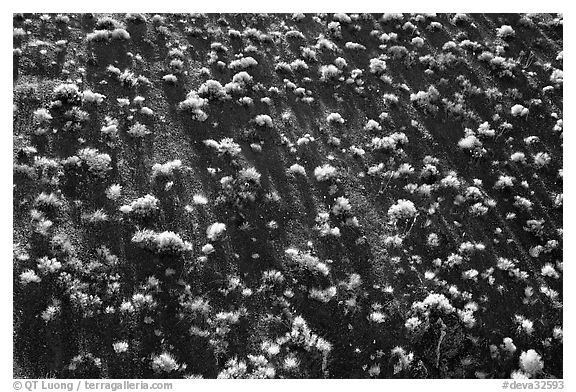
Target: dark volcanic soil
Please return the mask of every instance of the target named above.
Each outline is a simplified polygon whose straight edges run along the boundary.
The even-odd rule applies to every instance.
[[[60,15],[14,14],[14,377],[159,378],[163,377],[500,378],[521,374],[536,378],[562,377],[562,71],[563,20],[555,15],[279,14]],[[127,213],[132,201],[152,194],[157,204]],[[225,224],[224,232],[212,235],[206,231],[216,221]],[[324,180],[320,168],[328,163],[335,171]],[[140,138],[131,132],[143,124],[149,133]],[[203,115],[183,107],[180,102],[192,102]],[[109,196],[113,184],[122,186],[118,197]],[[513,105],[520,105],[529,111],[515,116]],[[177,166],[173,171],[155,166],[170,162]],[[149,235],[138,243],[135,233]]]

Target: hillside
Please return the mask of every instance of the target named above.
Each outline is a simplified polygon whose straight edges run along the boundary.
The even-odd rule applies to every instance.
[[[516,14],[15,14],[13,63],[14,377],[117,378],[370,378],[562,378],[562,372],[563,35],[561,15]]]

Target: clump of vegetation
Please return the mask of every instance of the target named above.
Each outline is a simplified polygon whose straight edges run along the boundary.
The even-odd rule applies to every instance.
[[[337,169],[334,167],[328,164],[324,164],[323,166],[316,167],[314,170],[314,175],[317,181],[321,182],[324,181],[329,181],[337,177]]]
[[[53,92],[53,101],[52,106],[71,105],[75,105],[79,104],[82,98],[79,88],[76,84],[69,83],[67,84],[61,84],[56,87]]]
[[[184,101],[180,102],[178,106],[179,110],[184,111],[190,113],[193,117],[195,119],[202,122],[206,120],[209,116],[201,109],[207,106],[207,99],[201,98],[196,91],[191,91],[187,96]]]
[[[180,256],[192,250],[192,245],[184,240],[177,234],[170,231],[166,231],[158,233],[147,229],[140,230],[135,233],[132,238],[132,242],[138,246],[161,255],[172,256]]]
[[[131,126],[130,127],[127,132],[129,135],[135,138],[143,138],[148,135],[152,133],[151,132],[145,125],[138,122],[137,122]]]
[[[254,119],[254,121],[258,126],[272,128],[273,124],[272,120],[270,116],[263,114],[259,114],[261,115],[257,115]]]
[[[417,211],[413,202],[409,200],[401,199],[397,201],[397,203],[391,206],[388,210],[388,215],[390,219],[396,222],[412,218],[416,215]]]
[[[93,176],[100,178],[104,178],[111,169],[111,156],[94,148],[84,148],[79,150],[76,155],[70,157],[63,161],[64,166],[73,169],[84,169]]]
[[[498,37],[506,40],[509,39],[513,38],[515,36],[515,32],[513,28],[511,26],[507,25],[503,25],[497,29],[497,35]]]
[[[121,213],[129,214],[141,218],[147,218],[152,217],[159,212],[158,199],[152,195],[148,194],[144,196],[133,201],[128,205],[123,205],[120,209]]]
[[[208,101],[222,101],[226,100],[230,98],[227,93],[225,88],[216,80],[208,80],[200,86],[198,90],[198,94],[200,97],[208,99]]]
[[[152,167],[152,176],[151,174],[152,180],[171,179],[175,173],[179,172],[183,166],[181,160],[177,160],[169,161],[163,164],[156,163]]]

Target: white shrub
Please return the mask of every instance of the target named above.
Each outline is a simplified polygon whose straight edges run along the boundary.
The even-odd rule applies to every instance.
[[[129,346],[127,342],[123,341],[119,341],[121,342],[116,342],[112,345],[115,352],[115,353],[119,354],[122,353],[127,352]]]
[[[307,40],[306,39],[303,33],[297,30],[290,30],[285,33],[286,40],[287,39],[295,39],[293,40],[299,39],[303,41]]]
[[[315,138],[309,134],[305,134],[304,136],[299,138],[296,142],[297,146],[309,144],[311,142],[315,141]]]
[[[112,40],[120,40],[120,41],[124,40],[128,40],[131,38],[130,35],[125,29],[121,28],[117,28],[110,32],[110,36]]]
[[[256,124],[262,127],[267,127],[271,128],[273,127],[273,123],[271,117],[267,115],[263,114],[259,114],[261,115],[257,115],[254,120]]]
[[[159,164],[157,163],[152,166],[152,176],[151,174],[153,180],[160,178],[169,178],[173,176],[175,172],[179,171],[182,166],[181,160],[177,159],[178,160],[169,161],[163,164]]]
[[[309,69],[308,65],[304,60],[300,59],[296,59],[291,63],[290,64],[292,71],[307,70]]]
[[[58,314],[60,313],[62,307],[58,306],[50,305],[40,314],[41,318],[47,323],[55,319]]]
[[[457,44],[453,41],[448,41],[443,45],[442,50],[447,51],[452,50],[457,48]]]
[[[138,122],[135,123],[135,124],[130,127],[127,131],[130,136],[138,138],[142,138],[152,133],[149,131],[145,125]]]
[[[121,28],[117,28],[113,30],[101,29],[94,30],[92,33],[87,34],[87,42],[105,42],[111,40],[130,40],[130,35],[125,29]]]
[[[164,75],[162,78],[164,82],[169,83],[176,84],[178,80],[177,76],[176,76],[173,74],[166,74],[168,75]]]
[[[401,247],[403,242],[403,238],[402,237],[398,235],[393,235],[395,236],[389,236],[384,239],[384,245],[388,248],[399,248]]]
[[[58,209],[63,206],[63,202],[60,199],[55,193],[51,192],[52,193],[41,192],[34,201],[34,206],[38,208],[47,208]]]
[[[391,358],[396,359],[394,366],[394,375],[404,370],[409,368],[414,359],[414,355],[412,352],[408,353],[405,350],[405,349],[399,346],[395,346],[391,351]]]
[[[255,184],[259,184],[260,183],[261,173],[260,173],[253,167],[248,167],[250,168],[245,168],[240,170],[238,173],[238,178],[244,182],[250,182]]]
[[[303,176],[306,176],[306,172],[304,167],[298,164],[293,164],[287,169],[287,173],[293,175],[299,174]]]
[[[96,104],[98,105],[102,103],[106,97],[107,96],[97,93],[95,93],[90,90],[85,90],[82,94],[82,101],[85,103],[91,103]]]
[[[371,313],[370,312],[369,317],[368,317],[371,322],[379,323],[383,323],[386,319],[386,317],[384,313],[377,311],[375,311]]]
[[[515,162],[521,163],[525,163],[526,161],[525,154],[522,152],[515,152],[510,155],[510,161]]]
[[[223,138],[220,142],[210,139],[202,141],[206,146],[214,149],[221,155],[227,154],[233,157],[241,153],[241,149],[240,145],[234,142],[232,138]]]
[[[145,249],[159,254],[174,255],[179,255],[192,249],[192,245],[186,241],[183,241],[179,235],[170,231],[166,231],[159,233],[146,229],[142,230],[138,230],[132,237],[132,242]]]
[[[495,30],[497,30],[497,32],[496,33],[498,37],[503,39],[507,39],[511,38],[515,36],[515,32],[513,28],[511,26],[507,25],[503,25]]]
[[[152,195],[148,194],[144,196],[133,201],[132,201],[130,205],[124,205],[119,209],[122,213],[135,215],[139,217],[147,217],[151,216],[156,213],[159,209],[158,204],[158,199]]]
[[[298,250],[294,248],[289,248],[285,250],[286,255],[291,259],[292,263],[293,262],[312,271],[317,272],[325,276],[328,276],[330,271],[327,265],[319,260],[317,257],[307,252],[303,252]]]
[[[346,42],[345,44],[345,48],[349,50],[357,50],[359,51],[366,50],[366,48],[364,45],[354,42]]]
[[[22,285],[26,285],[30,283],[39,283],[41,282],[41,278],[36,274],[34,270],[28,269],[20,274],[20,282]]]
[[[486,121],[480,125],[477,131],[480,135],[491,137],[494,137],[496,133],[495,130],[494,130],[490,128],[490,124]]]
[[[352,19],[345,13],[336,13],[334,14],[333,15],[333,19],[342,23],[351,23]]]
[[[427,238],[427,242],[428,246],[433,247],[438,247],[440,244],[439,236],[435,233],[430,233],[428,237]]]
[[[198,95],[209,100],[223,101],[230,98],[227,93],[225,89],[218,81],[214,80],[208,80],[202,84],[198,90]]]
[[[119,121],[106,115],[105,120],[105,125],[101,128],[100,132],[113,138],[117,136],[118,132],[118,127]]]
[[[396,147],[396,140],[394,139],[390,136],[386,136],[382,138],[376,137],[372,139],[371,144],[373,150],[394,150]]]
[[[525,210],[529,212],[530,211],[532,210],[533,204],[531,201],[523,197],[519,196],[514,196],[515,202],[514,201],[514,206]]]
[[[369,68],[370,72],[374,74],[379,75],[383,74],[386,70],[387,66],[386,62],[382,59],[378,58],[372,58],[371,60],[370,58]]]
[[[418,106],[425,108],[432,111],[437,110],[435,103],[439,101],[440,97],[440,92],[434,87],[436,86],[430,85],[427,91],[419,91],[415,93],[410,94],[410,98],[411,102],[412,102]]]
[[[474,269],[470,269],[465,271],[462,273],[462,278],[465,280],[477,280],[478,272],[478,271]]]
[[[48,110],[44,108],[39,108],[33,112],[33,118],[35,122],[41,125],[44,124],[49,123],[52,119],[53,118]]]
[[[469,309],[462,310],[458,309],[457,312],[459,318],[466,328],[471,328],[475,326],[476,324],[476,320],[474,316],[473,311]]]
[[[545,152],[538,152],[534,157],[534,163],[537,168],[542,168],[546,166],[551,162],[551,158],[549,154]]]
[[[324,35],[320,35],[317,40],[316,47],[318,49],[325,49],[329,51],[334,51],[338,48],[336,44],[323,36]]]
[[[320,80],[324,82],[329,82],[327,81],[335,80],[339,78],[342,72],[341,70],[334,65],[332,64],[328,64],[330,65],[322,65],[319,70],[320,74]]]
[[[315,288],[311,288],[309,292],[309,294],[310,298],[315,299],[319,301],[324,303],[328,303],[336,294],[337,290],[335,286],[331,286],[323,290]]]
[[[303,47],[301,50],[301,54],[304,59],[311,61],[317,61],[316,52],[315,50],[309,47]]]
[[[95,30],[92,32],[87,34],[86,38],[88,42],[102,42],[109,41],[110,39],[110,32],[111,31],[103,29],[105,30]]]
[[[332,213],[337,216],[340,215],[345,214],[345,213],[350,211],[351,210],[351,206],[349,200],[346,198],[341,196],[336,199],[334,204],[332,208]]]
[[[408,200],[403,199],[399,199],[396,204],[392,205],[388,210],[388,215],[394,222],[399,220],[412,218],[416,215],[417,211],[413,202]]]
[[[334,227],[330,226],[330,216],[328,212],[319,212],[315,220],[317,224],[316,224],[315,228],[319,231],[320,236],[323,237],[330,235],[336,237],[340,237],[340,230],[338,227]]]
[[[414,37],[411,41],[412,44],[417,47],[423,47],[425,42],[423,38],[419,37]]]
[[[139,112],[147,116],[153,116],[154,113],[153,110],[147,107],[142,107]]]
[[[254,58],[250,57],[245,57],[238,59],[231,62],[228,67],[233,70],[241,69],[245,69],[257,66],[259,64],[258,63]]]
[[[449,314],[455,312],[455,308],[451,305],[449,300],[442,294],[435,293],[431,293],[422,301],[412,303],[412,308],[425,314],[428,314],[430,310],[438,310],[445,314]]]
[[[553,83],[558,84],[563,84],[563,71],[559,69],[554,69],[550,77],[550,81]]]
[[[349,150],[352,155],[356,157],[363,157],[365,154],[365,150],[356,146],[352,145],[353,146],[350,146]]]
[[[442,187],[452,188],[457,189],[459,188],[461,184],[460,180],[458,180],[456,173],[450,173],[440,181]]]
[[[517,327],[519,332],[522,332],[528,335],[532,335],[534,331],[534,325],[532,321],[520,315],[515,315],[514,319],[518,327]]]
[[[410,331],[413,331],[421,325],[422,323],[418,317],[411,317],[407,319],[405,323],[405,327]]]
[[[152,358],[152,368],[155,373],[161,373],[163,372],[168,373],[179,370],[181,367],[170,353],[165,352]]]
[[[336,178],[337,172],[336,168],[328,164],[324,164],[323,166],[316,167],[314,170],[314,175],[317,181],[327,181]]]
[[[404,15],[401,13],[384,13],[381,18],[382,21],[386,23],[387,22],[393,21],[394,22],[399,22],[403,20],[404,19]]]
[[[226,225],[223,223],[218,222],[214,223],[208,227],[206,233],[209,240],[214,241],[221,237],[226,229]]]
[[[517,117],[526,116],[529,114],[529,110],[523,106],[519,104],[515,104],[517,105],[512,106],[511,111],[512,116]]]
[[[550,277],[556,279],[558,279],[560,277],[558,273],[555,269],[553,265],[550,263],[546,263],[541,269],[541,274],[544,276]]]
[[[480,202],[478,202],[470,206],[468,210],[471,215],[475,216],[483,216],[487,214],[489,209],[489,208]]]
[[[533,377],[541,373],[544,367],[544,364],[540,355],[535,351],[535,350],[531,349],[526,352],[522,352],[519,359],[520,368],[529,376]]]
[[[179,103],[178,108],[182,111],[188,111],[193,115],[195,119],[202,122],[206,120],[208,116],[202,109],[203,107],[207,105],[207,99],[201,98],[196,91],[191,91],[187,96],[185,100]]]
[[[241,87],[244,88],[252,84],[253,82],[253,77],[245,71],[241,71],[233,75],[232,82]]]
[[[502,350],[505,351],[510,354],[513,354],[517,349],[513,342],[513,340],[509,337],[505,337],[503,340],[503,342],[500,347],[501,347]]]
[[[208,203],[208,199],[206,197],[197,194],[193,196],[193,203],[196,205],[205,205]]]
[[[512,380],[513,379],[529,379],[528,375],[520,370],[516,370],[512,371],[510,376]]]
[[[72,83],[68,83],[66,84],[61,84],[56,87],[53,92],[53,98],[62,102],[63,103],[73,103],[81,99],[81,95],[79,89],[77,85]]]
[[[109,164],[111,164],[111,158],[108,154],[104,153],[100,153],[97,149],[91,148],[85,148],[78,151],[77,157],[87,165],[90,172],[97,176],[102,177],[109,171],[113,168]]]
[[[122,186],[118,184],[113,184],[107,188],[105,192],[108,199],[115,201],[116,200],[120,198],[122,190]]]
[[[389,32],[391,33],[382,33],[379,38],[379,40],[383,43],[395,42],[398,38],[398,34],[393,32]]]
[[[458,145],[461,149],[470,150],[482,146],[482,143],[475,135],[471,134],[459,140]]]
[[[126,98],[117,98],[118,106],[121,107],[125,107],[130,105],[130,100]]]
[[[330,113],[327,117],[326,119],[328,123],[333,124],[331,123],[336,123],[343,124],[345,121],[339,113]]]
[[[561,341],[563,340],[563,330],[561,326],[556,326],[553,328],[553,332],[552,335],[554,339],[557,339]]]
[[[494,186],[494,189],[498,189],[511,188],[515,185],[514,184],[515,177],[503,175],[500,175]]]
[[[206,244],[202,247],[201,252],[207,255],[213,253],[215,250],[213,245],[211,244]]]
[[[380,131],[382,128],[380,124],[376,121],[371,119],[370,118],[364,127],[364,129],[369,131],[376,130]]]

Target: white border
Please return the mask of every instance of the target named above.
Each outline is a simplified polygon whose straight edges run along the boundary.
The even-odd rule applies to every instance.
[[[3,3],[1,16],[4,33],[0,41],[5,60],[1,64],[5,81],[12,77],[11,67],[12,31],[12,13],[17,12],[221,12],[372,12],[377,11],[398,12],[564,12],[565,27],[564,36],[569,44],[576,35],[572,6],[556,1],[516,1],[488,0],[466,3],[453,1],[433,2],[421,0],[406,2],[392,2],[291,0],[286,2],[244,1],[231,0],[176,2],[122,2],[105,0],[83,3],[77,0],[53,2],[30,1]],[[0,184],[5,184],[2,189],[1,234],[2,263],[0,313],[5,315],[0,330],[4,349],[1,356],[2,386],[8,390],[12,390],[12,249],[12,186],[12,131],[12,95],[8,93],[6,85],[6,92],[0,95],[3,129],[0,133],[2,150],[0,169]],[[274,388],[279,391],[290,390],[304,386],[308,388],[352,388],[359,387],[370,390],[420,389],[430,391],[461,390],[464,386],[469,392],[501,390],[502,381],[495,380],[287,380],[226,382],[222,380],[169,380],[174,382],[174,391],[188,390],[192,388],[211,389],[237,388],[248,391]],[[564,286],[564,362],[565,390],[576,390],[574,384],[575,378],[570,370],[575,368],[573,357],[574,349],[574,310],[575,290],[572,281],[574,277],[574,238],[575,207],[570,200],[575,201],[573,188],[576,166],[572,148],[576,148],[573,113],[570,109],[564,112],[565,140],[568,154],[564,154],[565,179],[564,228],[564,261],[564,282],[569,283]],[[572,47],[564,48],[565,91],[564,108],[574,108],[572,72],[576,72]]]

